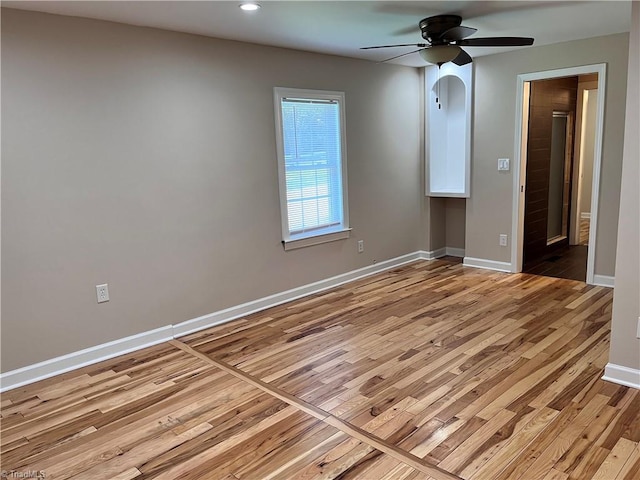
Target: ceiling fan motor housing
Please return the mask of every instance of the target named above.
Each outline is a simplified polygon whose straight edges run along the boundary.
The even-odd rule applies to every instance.
[[[461,25],[462,19],[459,15],[439,15],[426,18],[419,22],[419,29],[420,27],[422,37],[433,45],[444,44],[445,42],[439,40],[441,35],[446,31],[450,29]]]

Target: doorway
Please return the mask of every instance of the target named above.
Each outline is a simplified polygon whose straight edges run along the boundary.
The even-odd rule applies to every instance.
[[[595,258],[597,214],[604,105],[604,95],[597,94],[604,91],[605,64],[520,75],[518,79],[516,154],[514,165],[514,198],[512,242],[512,271],[568,278],[593,283]]]
[[[572,195],[571,204],[575,207],[572,212],[570,222],[570,245],[588,245],[590,229],[592,185],[593,181],[594,148],[598,96],[600,92],[598,88],[598,74],[593,74],[579,76],[577,95],[575,141],[574,147],[575,157],[578,167],[574,169],[572,181]]]

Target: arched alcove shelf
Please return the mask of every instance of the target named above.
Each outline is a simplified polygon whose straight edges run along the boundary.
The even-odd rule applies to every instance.
[[[458,66],[452,63],[447,63],[438,70],[438,66],[426,67],[425,84],[426,118],[426,192],[427,196],[442,197],[470,197],[470,166],[472,87],[472,65]]]

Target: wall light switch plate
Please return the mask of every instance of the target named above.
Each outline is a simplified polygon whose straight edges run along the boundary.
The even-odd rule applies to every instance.
[[[498,171],[509,171],[510,169],[510,159],[508,158],[499,158],[498,161]]]

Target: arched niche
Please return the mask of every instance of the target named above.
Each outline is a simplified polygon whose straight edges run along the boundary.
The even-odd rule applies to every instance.
[[[425,93],[426,107],[426,146],[426,195],[436,197],[470,197],[471,104],[472,82],[471,64],[460,67],[448,62],[439,69],[435,66],[426,68],[426,89]]]

